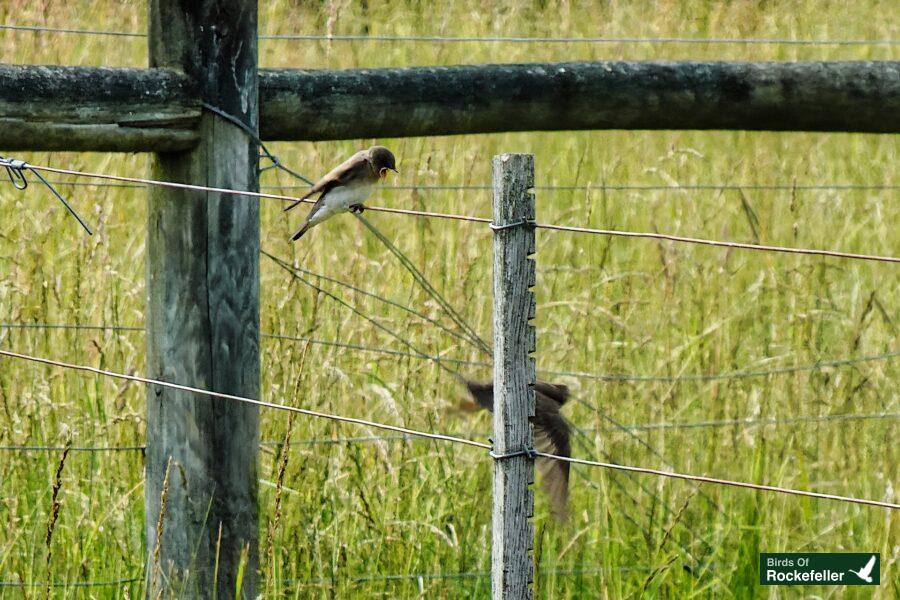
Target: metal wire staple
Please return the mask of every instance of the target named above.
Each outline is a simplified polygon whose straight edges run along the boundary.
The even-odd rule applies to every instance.
[[[535,459],[537,456],[537,451],[531,447],[526,447],[522,449],[514,452],[503,454],[496,453],[492,449],[489,453],[492,458],[496,460],[508,459],[521,456],[525,456],[531,459]]]
[[[492,222],[489,225],[490,229],[494,231],[498,231],[525,226],[533,229],[538,226],[534,219],[521,219],[521,220],[505,224],[499,225]]]

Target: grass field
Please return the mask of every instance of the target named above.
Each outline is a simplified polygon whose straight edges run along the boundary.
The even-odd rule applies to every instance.
[[[895,265],[720,249],[538,231],[538,368],[550,370],[669,376],[769,369],[888,353],[898,349],[900,272]],[[383,140],[399,156],[401,186],[490,185],[490,156],[503,152],[534,152],[538,186],[596,186],[576,191],[537,190],[538,217],[545,222],[891,255],[900,253],[898,189],[621,190],[617,185],[767,184],[899,186],[897,136],[723,132],[562,132]],[[322,421],[262,411],[262,440],[291,440],[282,476],[280,446],[260,449],[261,589],[267,597],[483,598],[489,594],[490,460],[478,450],[426,441],[340,441],[379,432]],[[586,433],[574,443],[575,456],[897,502],[900,424],[896,418],[842,419],[831,417],[900,412],[900,361],[885,359],[768,376],[708,381],[598,381],[562,376],[579,400],[564,411]],[[900,518],[889,510],[575,467],[572,474],[571,522],[564,528],[551,521],[544,496],[537,494],[536,597],[790,597],[797,590],[757,587],[759,551],[876,551],[882,554],[882,583],[874,598],[900,597]],[[898,19],[892,2],[745,2],[411,2],[262,2],[261,32],[481,35],[865,39],[898,38]],[[61,584],[143,577],[143,456],[140,451],[70,452],[63,466],[49,560],[46,539],[61,451],[0,451],[0,598],[43,597],[45,582],[58,582],[53,598],[136,598],[144,592],[141,581],[96,587]],[[48,193],[36,185],[23,194],[6,185],[0,187],[0,322],[144,325],[145,191],[138,189],[59,186],[98,232],[88,239]],[[460,413],[461,389],[432,362],[266,337],[262,347],[263,399],[423,429],[488,437],[490,416]],[[260,41],[260,66],[314,68],[605,59],[801,60],[898,59],[897,46],[430,43]],[[134,446],[144,443],[144,388],[2,359],[0,363],[0,445]],[[377,240],[350,216],[334,219],[292,245],[287,241],[301,214],[285,222],[277,201],[263,201],[262,247],[277,257],[409,305],[448,325],[450,321]],[[367,213],[368,218],[400,247],[483,337],[490,337],[490,232],[486,226]],[[262,330],[267,333],[406,350],[396,341],[262,257]],[[145,372],[142,331],[0,329],[0,347],[135,374]],[[0,31],[0,62],[145,66],[146,39]],[[0,6],[1,22],[143,32],[147,18],[144,2],[12,2]],[[482,362],[478,349],[401,311],[324,282],[327,287],[430,354]],[[489,216],[489,191],[406,189],[381,190],[371,204]],[[145,155],[22,153],[15,156],[38,164],[138,176],[148,174]],[[372,140],[272,145],[284,163],[313,177]],[[622,430],[612,424],[686,423],[817,416],[817,420],[773,424]],[[806,597],[872,597],[871,588],[812,587]],[[288,176],[268,171],[263,186],[296,185]],[[487,379],[490,370],[473,366],[463,373]],[[283,485],[277,521],[274,488]]]

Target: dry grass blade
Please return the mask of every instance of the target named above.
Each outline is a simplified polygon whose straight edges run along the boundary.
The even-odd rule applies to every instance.
[[[163,576],[161,568],[161,551],[163,540],[165,525],[165,517],[167,512],[170,480],[171,468],[173,463],[173,459],[170,455],[167,462],[160,499],[160,509],[158,519],[156,525],[156,532],[152,565],[151,574],[148,585],[148,594],[156,590],[156,594],[155,598],[158,600],[162,597],[165,587],[162,580]]]
[[[64,448],[57,466],[52,486],[50,515],[46,529],[45,542],[47,551],[46,558],[46,574],[47,578],[46,597],[50,598],[52,577],[51,576],[52,540],[58,518],[61,505],[59,501],[59,494],[62,487],[62,474],[71,445],[71,438],[69,438]]]

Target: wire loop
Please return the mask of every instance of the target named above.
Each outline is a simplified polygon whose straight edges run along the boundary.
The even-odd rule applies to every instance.
[[[93,233],[86,223],[76,212],[61,194],[55,189],[53,185],[28,163],[22,160],[7,158],[0,156],[0,166],[4,167],[11,184],[18,190],[25,190],[28,186],[28,182],[24,172],[30,170],[50,191],[63,205],[89,235]]]
[[[489,225],[490,229],[494,231],[498,231],[525,226],[533,229],[537,227],[537,222],[533,219],[524,219],[506,224],[499,225],[492,222]]]
[[[28,183],[23,172],[28,166],[26,162],[19,160],[0,157],[0,162],[4,167],[11,183],[17,190],[23,190],[27,188]]]
[[[498,453],[493,450],[493,440],[489,438],[492,448],[489,452],[489,455],[496,460],[501,460],[519,457],[520,456],[525,456],[530,459],[534,460],[538,455],[537,451],[534,448],[527,446],[520,450],[503,454]]]

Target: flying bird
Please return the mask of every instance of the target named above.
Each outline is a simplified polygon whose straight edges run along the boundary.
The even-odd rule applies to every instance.
[[[569,398],[570,392],[567,386],[538,381],[534,384],[535,396],[535,415],[533,419],[534,439],[535,447],[538,451],[570,458],[570,428],[566,420],[560,413],[560,408]],[[535,463],[542,476],[544,489],[549,494],[551,513],[560,521],[566,521],[568,516],[568,494],[569,462],[538,456]],[[475,401],[482,408],[493,411],[493,382],[483,383],[465,380],[468,390]]]
[[[298,240],[312,227],[328,219],[337,214],[349,211],[362,212],[365,208],[363,203],[371,194],[378,182],[384,179],[389,171],[398,172],[393,152],[382,146],[374,146],[366,150],[361,150],[316,182],[302,198],[284,209],[286,213],[306,199],[318,193],[319,197],[300,227],[292,237],[292,241]]]
[[[851,569],[848,570],[853,573],[859,577],[859,578],[868,583],[872,583],[873,579],[871,575],[873,569],[876,561],[876,556],[872,555],[868,562],[863,568],[858,571]]]

